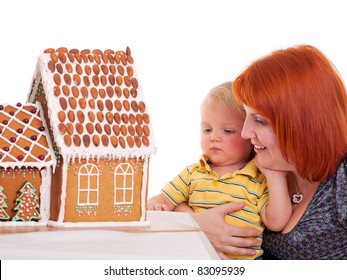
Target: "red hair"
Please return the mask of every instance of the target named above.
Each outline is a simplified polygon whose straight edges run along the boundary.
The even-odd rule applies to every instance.
[[[269,120],[278,140],[281,151],[285,159],[294,163],[298,173],[302,178],[318,182],[335,173],[338,165],[347,150],[347,96],[346,89],[338,72],[332,63],[326,58],[322,52],[312,46],[302,45],[282,50],[278,50],[254,62],[236,78],[233,84],[234,95],[239,101],[252,108]]]

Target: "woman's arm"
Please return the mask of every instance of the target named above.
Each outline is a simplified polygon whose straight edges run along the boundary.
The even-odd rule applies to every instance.
[[[237,211],[244,207],[244,203],[230,203],[216,207],[207,211],[191,214],[200,227],[205,233],[211,243],[222,260],[223,259],[228,259],[225,253],[240,255],[255,255],[256,251],[249,248],[255,246],[260,246],[261,242],[254,238],[261,234],[261,232],[255,229],[248,229],[230,225],[225,222],[225,216],[229,213]],[[185,205],[181,204],[175,211],[182,211],[187,210],[187,207],[191,209],[187,204]]]
[[[291,200],[289,194],[286,176],[287,172],[275,170],[268,169],[261,166],[256,159],[256,163],[261,172],[265,175],[267,182],[267,186],[269,194],[268,202],[261,214],[262,220],[267,228],[273,231],[281,231],[287,224],[292,214],[292,207]]]

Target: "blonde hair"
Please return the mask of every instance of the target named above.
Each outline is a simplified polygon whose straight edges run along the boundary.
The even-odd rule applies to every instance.
[[[220,104],[221,108],[221,110],[226,110],[231,113],[237,113],[241,116],[245,117],[245,114],[241,103],[236,100],[232,91],[232,87],[233,83],[232,81],[228,81],[221,84],[211,89],[206,96],[203,101],[201,105],[208,105],[212,103],[216,103]]]

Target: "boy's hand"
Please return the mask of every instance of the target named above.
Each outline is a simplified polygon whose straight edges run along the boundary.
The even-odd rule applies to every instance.
[[[175,205],[168,199],[162,194],[159,194],[151,198],[147,201],[147,210],[162,211],[173,211],[175,207]]]
[[[147,210],[162,211],[171,211],[169,206],[165,204],[152,203],[147,205]]]

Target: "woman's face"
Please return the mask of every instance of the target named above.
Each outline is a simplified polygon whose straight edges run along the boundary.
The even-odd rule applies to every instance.
[[[246,139],[250,139],[254,147],[257,157],[258,162],[264,167],[269,169],[278,170],[292,170],[293,168],[292,164],[291,164],[284,159],[280,150],[276,135],[273,130],[269,121],[253,109],[249,107],[244,105],[244,108],[246,112],[246,117],[243,128],[242,132],[242,136]]]

